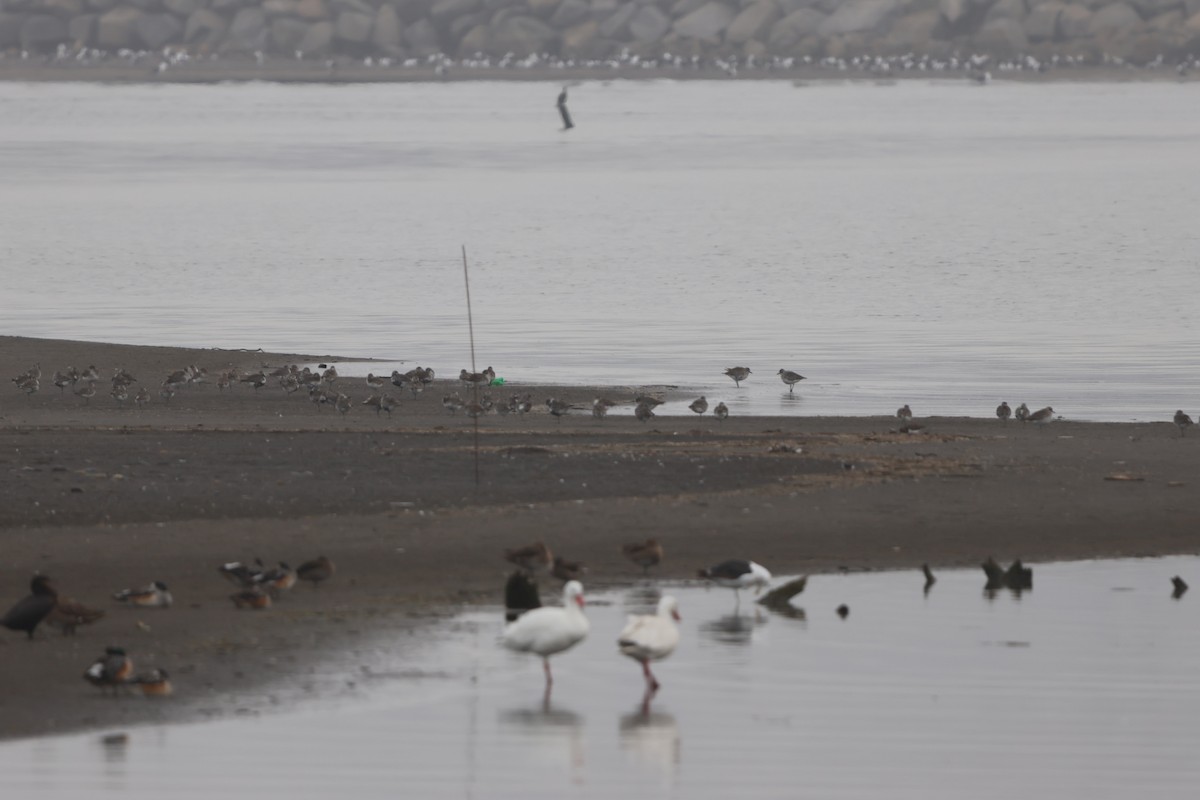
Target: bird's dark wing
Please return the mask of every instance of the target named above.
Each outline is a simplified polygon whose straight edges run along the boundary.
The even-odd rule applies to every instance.
[[[24,631],[31,637],[35,628],[55,607],[57,600],[54,595],[30,595],[17,603],[0,619],[0,623],[11,630]]]

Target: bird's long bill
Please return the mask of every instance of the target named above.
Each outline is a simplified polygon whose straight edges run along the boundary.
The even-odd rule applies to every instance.
[[[585,607],[585,600],[582,594],[575,597],[575,601],[581,609]]]

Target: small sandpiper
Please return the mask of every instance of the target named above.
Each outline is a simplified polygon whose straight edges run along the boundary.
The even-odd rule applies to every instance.
[[[1174,423],[1180,430],[1181,438],[1185,435],[1187,427],[1193,425],[1193,420],[1185,413],[1181,410],[1176,410],[1174,417]]]
[[[729,413],[728,408],[724,402],[720,402],[714,409],[714,415],[718,420],[723,422],[728,417]]]
[[[1006,401],[1002,401],[1000,405],[996,409],[995,413],[997,418],[1005,424],[1012,417],[1012,411]]]
[[[748,377],[751,373],[751,369],[747,367],[735,366],[725,370],[724,374],[735,381],[735,386],[740,388],[740,382]]]
[[[688,405],[691,410],[701,416],[708,410],[708,404],[706,397],[702,396]]]
[[[794,392],[794,388],[795,384],[802,380],[806,379],[804,376],[792,371],[784,369],[780,369],[778,374],[781,378],[782,382],[789,386],[790,392]]]

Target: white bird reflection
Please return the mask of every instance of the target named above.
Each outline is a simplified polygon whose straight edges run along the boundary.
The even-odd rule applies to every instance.
[[[630,756],[635,762],[658,769],[664,775],[673,779],[676,775],[681,761],[681,736],[674,716],[666,712],[648,710],[648,694],[636,711],[620,717],[618,733],[621,751]]]
[[[699,631],[705,637],[724,644],[746,645],[750,643],[755,628],[766,624],[769,618],[756,608],[753,614],[730,614],[700,624]]]
[[[579,783],[583,781],[586,758],[583,737],[584,717],[580,714],[565,708],[555,708],[551,704],[548,690],[540,706],[533,708],[519,708],[502,710],[499,715],[500,725],[529,738],[532,742],[526,752],[542,751],[548,761],[557,761],[560,757],[559,753],[565,741],[567,759],[572,782]]]

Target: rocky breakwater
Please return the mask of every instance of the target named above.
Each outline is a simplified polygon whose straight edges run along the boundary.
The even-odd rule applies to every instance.
[[[1175,60],[1200,53],[1200,0],[801,0],[0,0],[0,51],[32,53],[107,53],[172,50],[193,55],[322,58],[335,55],[405,59],[441,54],[458,57],[548,54],[567,59],[603,59],[621,53],[648,58],[734,56],[846,57],[859,55],[944,57],[956,53],[988,54],[998,58],[1059,56],[1097,63],[1108,58],[1147,62],[1161,55]]]

